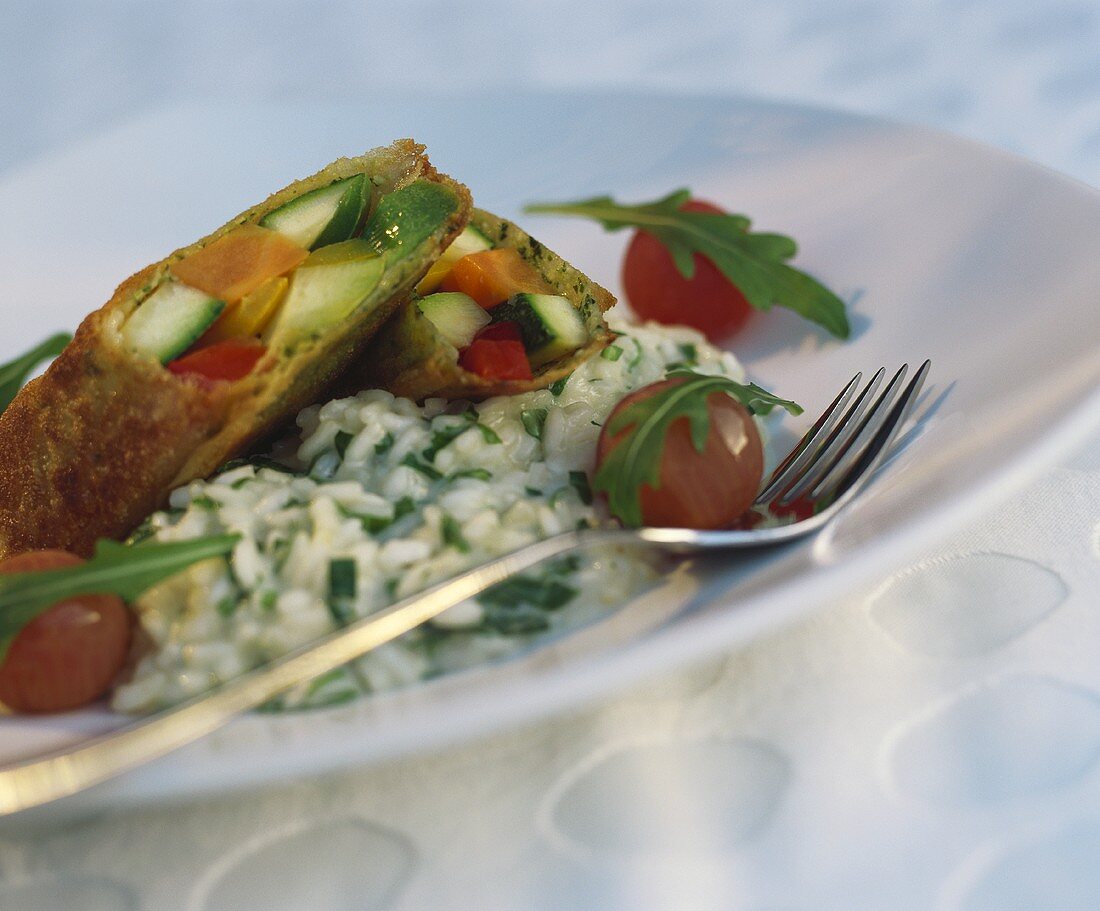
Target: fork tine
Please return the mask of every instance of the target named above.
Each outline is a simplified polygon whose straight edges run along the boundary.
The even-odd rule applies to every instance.
[[[885,374],[885,368],[880,368],[838,419],[831,422],[832,427],[822,442],[806,450],[805,457],[798,459],[797,471],[787,470],[783,485],[770,485],[767,498],[761,497],[757,500],[765,505],[785,500],[788,492],[830,452],[834,451],[837,445],[845,441],[852,426],[863,412],[868,399],[877,389]]]
[[[815,451],[813,444],[832,429],[841,411],[851,397],[862,376],[862,372],[857,372],[813,425],[775,469],[753,503],[759,505],[765,503],[792,478],[813,455]]]
[[[779,505],[786,505],[809,491],[819,489],[823,479],[834,472],[849,456],[858,452],[886,415],[908,370],[907,364],[900,368],[870,407],[857,413],[851,412],[834,432],[834,436],[814,461],[803,473],[778,499]],[[870,396],[862,396],[865,400]]]
[[[868,471],[879,463],[881,455],[889,448],[912,408],[922,388],[931,366],[931,362],[929,358],[923,363],[884,419],[879,423],[879,427],[872,439],[859,455],[855,462],[831,488],[829,495],[834,502],[855,486]],[[819,491],[824,490],[827,485],[823,482],[817,486]],[[814,496],[821,495],[816,490]],[[835,473],[829,473],[835,477]]]

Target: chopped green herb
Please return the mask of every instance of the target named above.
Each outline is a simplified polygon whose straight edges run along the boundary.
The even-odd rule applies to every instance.
[[[526,575],[518,575],[499,583],[478,596],[478,601],[484,606],[502,608],[515,608],[521,605],[528,605],[549,611],[559,609],[579,594],[576,589],[558,580]]]
[[[278,593],[274,590],[265,590],[260,597],[260,605],[263,610],[272,610],[276,605],[278,598]]]
[[[209,511],[218,509],[219,505],[214,499],[207,495],[201,495],[190,500],[190,505],[196,508]]]
[[[238,605],[238,599],[232,596],[226,596],[218,601],[215,608],[217,613],[222,617],[227,618],[233,615],[237,609]]]
[[[490,481],[493,475],[488,470],[481,468],[474,468],[460,471],[454,473],[449,476],[450,481],[462,478],[472,478],[484,481]]]
[[[547,576],[558,575],[565,575],[573,573],[579,570],[581,563],[580,557],[575,554],[571,554],[547,562],[544,572]]]
[[[429,462],[434,462],[436,456],[439,451],[447,446],[458,437],[470,429],[468,424],[447,427],[433,432],[431,445],[423,451],[422,455]]]
[[[338,431],[334,439],[334,447],[337,454],[342,461],[345,457],[347,448],[354,438],[353,434],[343,431]]]
[[[557,580],[551,580],[546,583],[540,606],[547,610],[558,610],[578,595],[578,590]]]
[[[357,582],[357,569],[355,561],[350,558],[337,558],[330,561],[329,569],[327,606],[336,623],[342,626],[354,619],[352,604],[356,596]]]
[[[525,492],[528,496],[537,497],[542,497],[542,491],[536,488],[529,486],[525,486]]]
[[[399,499],[395,505],[394,521],[414,512],[416,507],[414,502],[411,497],[406,496]]]
[[[304,703],[303,708],[312,708],[329,707],[346,703],[360,696],[360,689],[357,685],[353,676],[344,668],[337,668],[312,680],[309,684],[303,697]]]
[[[364,531],[371,535],[376,535],[393,524],[394,519],[384,516],[366,515],[357,516]]]
[[[693,343],[679,343],[678,348],[680,351],[684,365],[689,367],[698,365],[698,351],[697,346]]]
[[[330,561],[329,568],[328,593],[329,599],[352,599],[356,598],[357,582],[357,567],[353,558],[335,558]]]
[[[344,517],[357,520],[366,533],[373,535],[378,533],[391,525],[395,521],[393,517],[374,515],[367,515],[354,512],[342,504],[337,503],[336,508]]]
[[[592,503],[592,495],[590,483],[587,473],[583,471],[569,471],[569,484],[576,490],[578,495],[582,502],[587,505]]]
[[[490,605],[483,608],[482,629],[507,636],[531,634],[547,630],[551,623],[543,610],[528,604],[521,604],[513,606]]]
[[[383,587],[388,600],[391,602],[395,601],[397,597],[397,590],[399,583],[399,581],[396,577],[386,580]]]
[[[500,437],[493,429],[482,423],[478,422],[475,425],[481,433],[484,440],[487,444],[499,444],[503,442]]]
[[[460,523],[450,514],[444,512],[441,524],[441,531],[444,542],[448,545],[456,548],[459,552],[468,553],[471,548],[469,543],[464,537]]]
[[[338,626],[345,626],[355,619],[355,615],[348,601],[343,599],[339,600],[330,599],[326,601],[326,605],[331,616]]]
[[[623,353],[623,349],[616,345],[610,345],[601,352],[601,358],[613,362],[619,360]]]
[[[547,409],[543,408],[536,408],[532,409],[524,409],[521,413],[520,417],[525,430],[528,434],[536,439],[541,439],[542,431],[548,415]]]
[[[386,432],[380,441],[374,446],[374,453],[377,455],[382,455],[389,451],[394,446],[395,438],[392,432]]]
[[[402,460],[400,464],[411,468],[422,474],[426,477],[432,480],[440,480],[443,476],[440,472],[430,465],[420,460],[412,453],[408,453]]]
[[[554,397],[558,397],[564,390],[572,374],[569,375],[560,379],[551,384],[548,388],[551,393]]]

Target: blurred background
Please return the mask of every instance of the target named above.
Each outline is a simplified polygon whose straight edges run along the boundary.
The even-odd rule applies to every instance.
[[[1094,0],[781,0],[765,3],[726,0],[529,2],[494,0],[462,5],[444,0],[316,0],[3,0],[0,35],[0,170],[172,102],[208,99],[249,101],[363,98],[397,88],[444,94],[510,86],[578,89],[619,88],[666,92],[747,93],[823,104],[933,125],[1039,159],[1053,167],[1100,182],[1100,9]]]

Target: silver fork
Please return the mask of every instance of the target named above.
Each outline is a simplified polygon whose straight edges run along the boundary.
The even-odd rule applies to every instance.
[[[906,419],[931,365],[926,360],[900,394],[908,368],[903,366],[875,398],[886,372],[881,368],[856,396],[862,375],[853,378],[768,479],[753,506],[769,523],[763,527],[713,531],[648,527],[633,529],[606,527],[570,531],[529,545],[432,587],[164,712],[69,748],[0,767],[0,817],[79,792],[163,756],[218,729],[239,714],[256,707],[294,687],[342,665],[436,617],[449,608],[546,559],[592,544],[644,544],[682,555],[705,550],[757,547],[795,540],[820,528],[837,514],[868,481]]]

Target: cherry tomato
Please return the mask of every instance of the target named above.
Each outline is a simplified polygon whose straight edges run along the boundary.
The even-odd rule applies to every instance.
[[[236,338],[217,342],[206,347],[193,350],[167,365],[168,370],[177,375],[188,375],[201,377],[208,380],[220,380],[233,381],[241,379],[249,374],[266,351],[265,347],[253,339]]]
[[[59,602],[28,623],[12,641],[0,667],[0,701],[12,711],[40,713],[66,711],[92,702],[106,692],[125,662],[131,638],[130,615],[122,600],[112,595],[87,595]],[[0,573],[17,573],[61,568],[82,563],[80,558],[60,550],[42,550],[20,554],[0,562]]]
[[[740,292],[717,268],[710,260],[699,254],[694,255],[695,272],[690,280],[682,276],[665,247],[654,236],[639,230],[633,236],[626,251],[623,268],[623,284],[632,309],[641,318],[667,324],[684,324],[700,330],[711,340],[721,340],[731,336],[741,329],[754,309]],[[682,206],[682,210],[723,214],[721,209],[707,202],[691,200]]]
[[[763,473],[763,448],[755,422],[746,408],[726,393],[715,392],[708,396],[709,430],[702,453],[696,450],[690,436],[690,424],[686,417],[674,421],[668,428],[662,452],[659,487],[643,485],[640,492],[643,521],[652,526],[712,529],[729,527],[750,507],[759,488]],[[628,439],[633,430],[629,427],[612,436],[606,429],[615,415],[629,406],[683,381],[671,378],[637,390],[619,402],[600,434],[597,449],[597,466],[601,465],[610,452]]]

